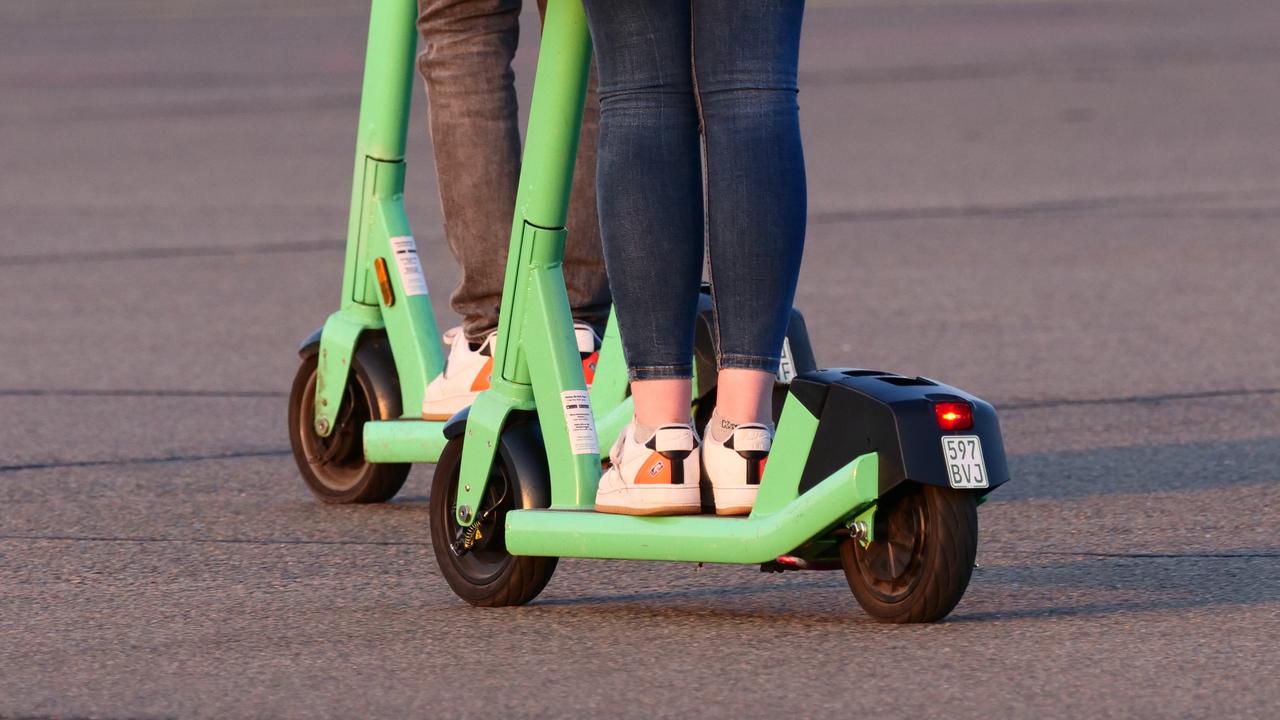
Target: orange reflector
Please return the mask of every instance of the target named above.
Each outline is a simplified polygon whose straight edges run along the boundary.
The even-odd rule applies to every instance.
[[[599,358],[599,352],[597,351],[584,358],[582,362],[585,382],[589,386],[593,384]]]
[[[374,265],[377,281],[381,292],[383,303],[386,307],[391,307],[395,301],[393,290],[389,276],[386,262],[383,258],[379,257],[375,259]]]

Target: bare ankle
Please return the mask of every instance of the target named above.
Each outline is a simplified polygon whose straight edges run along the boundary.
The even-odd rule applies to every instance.
[[[752,423],[768,423],[771,418],[774,374],[763,371],[734,368],[720,369],[717,378],[717,397],[716,412],[723,418],[735,424]]]
[[[691,399],[691,379],[655,379],[636,381],[631,384],[635,410],[635,419],[638,424],[654,428],[672,424],[691,425],[690,405]]]

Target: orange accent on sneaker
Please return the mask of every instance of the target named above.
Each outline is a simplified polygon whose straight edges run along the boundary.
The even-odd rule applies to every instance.
[[[641,467],[634,480],[634,484],[672,484],[672,461],[657,452],[652,452]]]
[[[599,358],[599,352],[595,351],[588,356],[582,362],[585,381],[587,385],[592,385]]]
[[[490,380],[493,368],[493,357],[489,357],[474,381],[471,386],[471,391],[476,392],[487,390],[490,386]]]

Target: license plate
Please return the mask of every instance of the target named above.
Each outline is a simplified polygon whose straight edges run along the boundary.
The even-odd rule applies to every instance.
[[[951,487],[961,489],[987,488],[989,484],[979,436],[942,436],[943,451]]]

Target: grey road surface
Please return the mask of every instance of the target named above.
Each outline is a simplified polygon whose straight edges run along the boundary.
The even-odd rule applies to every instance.
[[[432,468],[416,467],[400,498],[379,507],[324,507],[311,500],[289,458],[284,418],[296,344],[337,305],[365,20],[359,0],[16,0],[0,11],[0,718],[811,717],[908,718],[1274,718],[1280,710],[1280,282],[1280,4],[1270,0],[955,0],[811,2],[807,11],[801,97],[810,181],[809,245],[799,295],[823,364],[871,366],[940,377],[991,399],[1001,408],[1014,480],[981,509],[980,569],[949,621],[924,627],[881,627],[863,616],[838,573],[764,575],[751,568],[568,560],[532,606],[476,611],[454,598],[436,570],[425,509]],[[410,209],[441,318],[456,274],[443,241],[421,96],[410,146]],[[529,13],[517,70],[526,93],[537,23]]]

